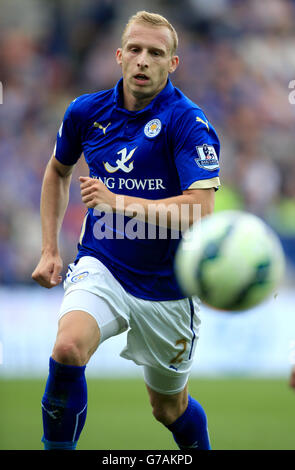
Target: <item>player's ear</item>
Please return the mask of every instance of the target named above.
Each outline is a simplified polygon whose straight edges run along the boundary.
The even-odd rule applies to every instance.
[[[179,57],[175,55],[176,56],[172,56],[170,62],[169,73],[173,73],[175,71],[179,64]]]
[[[119,65],[122,65],[122,48],[118,48],[116,52],[116,60]]]

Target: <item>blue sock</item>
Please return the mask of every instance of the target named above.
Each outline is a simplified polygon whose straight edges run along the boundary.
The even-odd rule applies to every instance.
[[[190,396],[188,398],[188,405],[184,413],[173,423],[167,427],[173,434],[174,439],[180,449],[188,449],[211,450],[207,425],[207,418],[204,410],[200,404]]]
[[[49,374],[44,394],[42,400],[42,413],[44,434],[42,440],[45,450],[62,449],[74,450],[85,422],[87,410],[87,387],[85,375],[85,370],[86,366],[74,366],[64,365],[55,361],[53,358],[50,358],[49,365]]]

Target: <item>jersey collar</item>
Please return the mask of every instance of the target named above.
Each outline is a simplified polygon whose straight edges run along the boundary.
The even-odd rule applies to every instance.
[[[163,101],[173,93],[174,89],[173,84],[168,77],[167,83],[164,89],[152,100],[150,104],[143,109],[139,111],[129,111],[123,107],[123,77],[117,83],[115,87],[114,86],[113,100],[117,109],[128,114],[142,114],[148,111],[154,110],[161,105]]]

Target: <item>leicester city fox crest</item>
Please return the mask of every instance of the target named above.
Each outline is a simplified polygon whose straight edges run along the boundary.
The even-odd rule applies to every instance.
[[[160,120],[158,119],[153,119],[147,123],[144,128],[144,132],[147,137],[152,138],[156,137],[161,131],[162,127],[162,124]]]
[[[71,281],[72,283],[76,283],[83,280],[84,279],[89,275],[89,272],[88,271],[84,271],[84,272],[76,274],[77,275],[72,276]]]
[[[219,163],[217,155],[213,145],[204,144],[200,146],[196,146],[196,148],[199,156],[200,157],[195,159],[196,162],[199,167],[206,170],[213,171],[219,168]]]

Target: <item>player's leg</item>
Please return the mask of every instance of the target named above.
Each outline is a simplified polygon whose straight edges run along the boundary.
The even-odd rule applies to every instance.
[[[59,322],[58,331],[49,366],[49,374],[44,395],[42,401],[42,411],[44,435],[42,440],[46,450],[57,449],[75,449],[81,432],[85,423],[87,410],[87,385],[85,375],[85,368],[90,358],[100,344],[109,337],[120,333],[126,325],[122,323],[122,318],[114,314],[106,300],[90,292],[82,290],[76,290],[66,295],[62,306],[62,316]],[[70,309],[75,305],[80,305],[80,309]]]
[[[65,295],[60,309],[58,331],[56,340],[50,360],[49,374],[42,402],[43,425],[44,431],[43,441],[46,449],[74,449],[85,422],[87,407],[87,388],[85,376],[85,368],[90,358],[100,344],[107,339],[124,331],[128,328],[128,322],[124,316],[125,305],[123,299],[122,289],[103,264],[94,258],[87,256],[81,258],[78,263],[72,263],[69,267],[64,284]]]
[[[68,312],[60,319],[56,341],[53,350],[49,365],[49,373],[44,394],[42,400],[42,412],[44,433],[42,439],[45,449],[67,449],[71,450],[75,449],[79,437],[85,423],[87,410],[87,385],[85,375],[86,364],[97,347],[100,339],[100,332],[96,320],[87,312],[77,310]]]
[[[210,444],[207,423],[207,418],[203,407],[193,398],[188,393],[187,385],[182,391],[173,394],[165,393],[160,393],[152,389],[150,386],[146,385],[149,395],[154,417],[171,431],[175,441],[180,449],[190,449],[207,450],[211,449]],[[154,380],[158,374],[156,381],[158,388],[159,382],[159,372],[149,373],[150,379],[153,374]],[[162,385],[166,381],[168,393],[169,391],[169,378],[163,376],[161,381]]]
[[[132,308],[130,319],[130,327],[127,337],[127,345],[120,355],[144,366],[144,378],[149,394],[154,416],[171,431],[179,447],[184,449],[189,448],[210,449],[206,415],[201,405],[189,395],[186,387],[193,361],[194,353],[197,341],[200,322],[198,315],[199,306],[197,300],[185,299],[174,301],[153,302],[129,297]]]
[[[56,340],[52,353],[52,358],[56,361],[65,365],[78,366],[85,366],[88,362],[91,356],[97,348],[100,340],[100,331],[96,320],[93,316],[86,312],[77,310],[68,312],[59,320],[58,330]]]
[[[187,386],[179,393],[167,395],[159,393],[152,389],[146,384],[146,387],[148,392],[153,414],[156,419],[157,420],[166,426],[170,425],[174,422],[183,414],[187,407],[188,403],[188,397]]]

